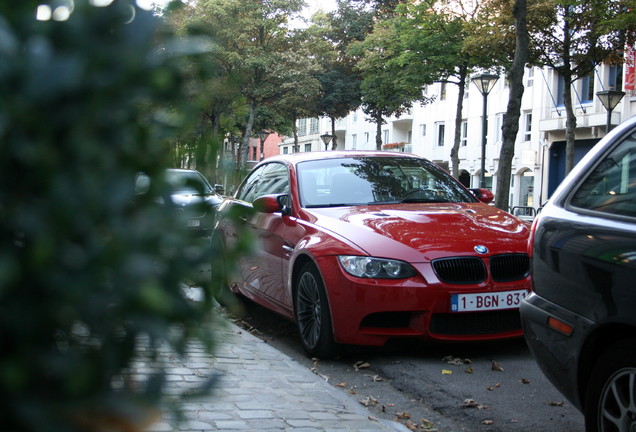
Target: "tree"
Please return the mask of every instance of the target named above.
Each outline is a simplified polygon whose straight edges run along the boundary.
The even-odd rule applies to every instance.
[[[205,283],[202,303],[188,302],[181,284],[196,277],[195,270],[216,257],[208,242],[193,237],[170,207],[156,204],[167,194],[162,174],[169,163],[168,145],[199,109],[179,102],[184,100],[182,52],[196,48],[186,40],[177,41],[152,13],[138,8],[133,1],[120,0],[103,7],[92,6],[88,1],[76,0],[66,16],[52,14],[53,19],[36,21],[36,8],[45,3],[33,1],[0,4],[2,27],[0,97],[0,134],[3,145],[0,154],[0,237],[3,243],[0,252],[0,399],[0,431],[81,432],[103,430],[124,432],[154,417],[161,408],[165,366],[159,349],[168,346],[182,356],[188,343],[199,340],[209,351],[212,346],[212,287]],[[135,361],[146,354],[157,373],[147,380],[129,375]],[[135,189],[135,178],[142,171],[152,179],[148,189]]]
[[[218,62],[223,65],[224,74],[222,83],[235,76],[240,86],[240,93],[247,107],[247,116],[244,123],[240,153],[240,159],[243,163],[247,158],[250,140],[253,135],[256,114],[260,106],[272,104],[284,96],[289,89],[285,84],[293,74],[298,71],[298,56],[294,55],[295,48],[292,42],[289,20],[302,10],[303,0],[262,0],[246,2],[237,0],[198,0],[190,10],[190,24],[213,35],[216,45],[215,56]]]
[[[349,55],[348,48],[351,43],[363,40],[372,27],[373,23],[373,13],[363,8],[364,1],[354,1],[350,2],[339,0],[337,11],[325,15],[317,13],[312,19],[313,24],[309,29],[312,35],[313,45],[316,60],[323,70],[317,77],[322,89],[321,96],[318,102],[319,114],[330,118],[332,127],[332,149],[337,148],[337,138],[335,132],[335,120],[345,116],[350,112],[357,109],[361,103],[360,88],[361,77],[355,67],[356,59]]]
[[[563,81],[563,96],[566,114],[566,174],[574,167],[574,149],[576,126],[576,117],[574,111],[572,93],[572,85],[575,81],[592,73],[597,64],[612,60],[618,60],[618,52],[624,49],[627,30],[634,27],[634,15],[629,5],[633,1],[609,0],[543,0],[530,3],[528,12],[538,24],[530,28],[530,45],[535,54],[535,64],[552,67]],[[627,27],[617,27],[615,23],[621,23]]]
[[[381,128],[387,116],[394,115],[399,116],[408,111],[414,102],[425,100],[422,90],[423,85],[418,75],[394,61],[402,51],[403,47],[400,40],[400,31],[395,26],[402,23],[394,19],[378,22],[372,34],[368,35],[364,41],[352,44],[349,51],[353,56],[360,58],[357,67],[362,77],[361,87],[363,110],[373,121],[376,125],[376,149],[380,150],[382,143]]]
[[[513,62],[508,72],[509,88],[509,98],[507,110],[503,125],[503,143],[500,151],[495,202],[497,207],[507,211],[509,207],[509,196],[512,160],[513,159],[521,109],[521,102],[524,91],[523,78],[525,66],[529,56],[529,39],[526,19],[527,9],[526,0],[515,0],[514,12],[516,33],[516,48]]]

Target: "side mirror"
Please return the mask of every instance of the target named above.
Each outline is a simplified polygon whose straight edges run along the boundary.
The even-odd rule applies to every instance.
[[[289,200],[289,195],[285,194],[270,194],[259,197],[254,200],[252,204],[254,209],[260,212],[265,213],[271,213],[280,212],[284,215],[288,215],[290,213]]]
[[[484,203],[489,204],[494,200],[494,195],[490,190],[482,188],[471,188],[473,189],[469,189],[474,196],[480,201]]]

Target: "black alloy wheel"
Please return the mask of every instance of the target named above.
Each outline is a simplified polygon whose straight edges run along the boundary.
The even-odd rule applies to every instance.
[[[308,262],[303,265],[295,282],[295,315],[302,346],[310,357],[328,358],[336,354],[336,345],[334,341],[330,312],[327,297],[322,279],[317,269],[313,263]]]
[[[636,432],[636,340],[626,340],[613,345],[599,357],[592,372],[592,376],[586,392],[585,411],[586,432]]]

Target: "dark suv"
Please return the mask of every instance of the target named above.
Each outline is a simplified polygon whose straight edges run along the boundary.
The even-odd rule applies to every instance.
[[[585,415],[586,431],[636,431],[636,117],[623,123],[594,147],[563,182],[534,222],[530,243],[533,260],[534,293],[528,296],[520,306],[526,339],[533,354],[546,376]]]
[[[166,169],[165,178],[168,196],[160,203],[165,205],[167,200],[171,208],[175,209],[179,217],[187,227],[202,235],[210,235],[216,219],[216,211],[223,198],[212,187],[206,178],[198,170],[178,169]],[[144,193],[149,188],[150,180],[147,175],[141,173],[136,177],[136,193]]]

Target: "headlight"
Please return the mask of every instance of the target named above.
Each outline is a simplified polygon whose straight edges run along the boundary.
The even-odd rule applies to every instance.
[[[408,278],[416,275],[416,271],[406,262],[396,260],[363,256],[337,256],[342,267],[350,274],[357,277],[368,278],[395,279]]]

